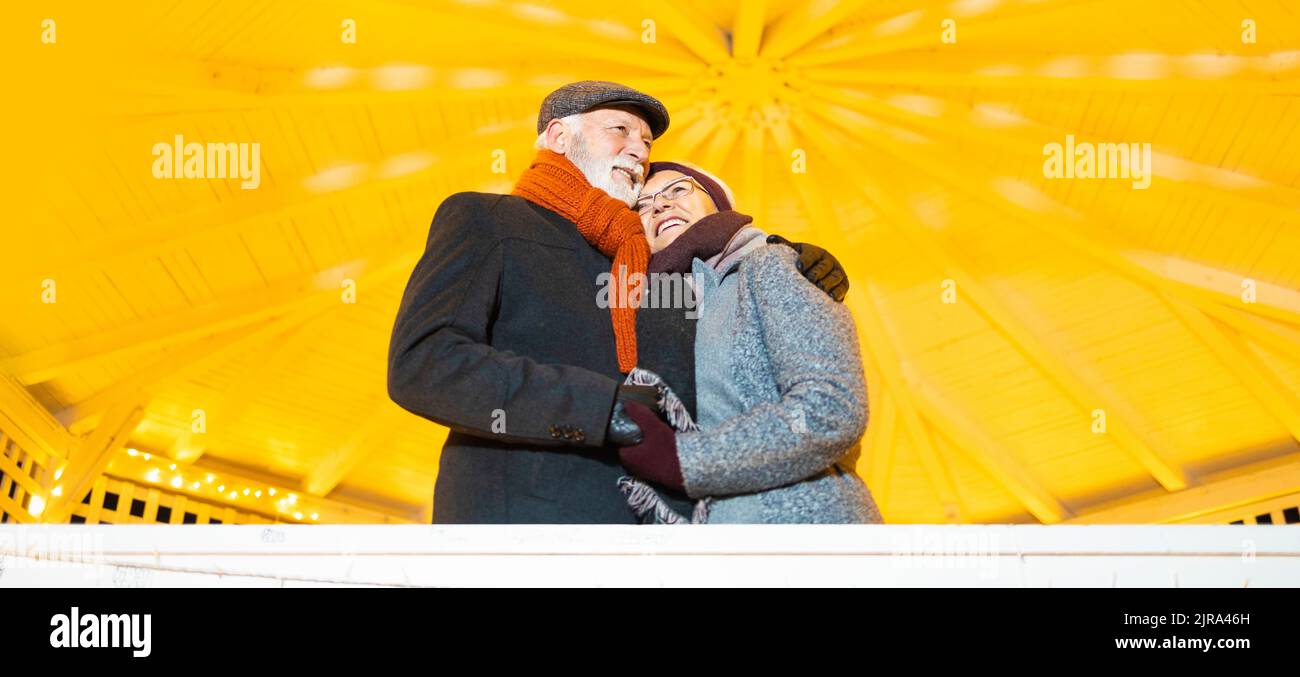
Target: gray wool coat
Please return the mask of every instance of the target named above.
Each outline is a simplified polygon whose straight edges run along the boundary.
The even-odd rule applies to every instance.
[[[855,327],[849,311],[806,280],[796,267],[796,253],[784,245],[769,245],[758,228],[743,228],[717,269],[696,258],[691,272],[699,300],[695,355],[698,430],[677,433],[677,446],[687,495],[700,500],[693,521],[713,523],[883,523],[870,491],[848,463],[840,464],[864,433],[868,418],[866,386]],[[641,486],[641,499],[649,487]]]

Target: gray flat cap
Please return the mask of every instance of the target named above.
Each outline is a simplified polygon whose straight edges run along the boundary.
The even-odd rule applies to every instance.
[[[598,106],[619,105],[634,106],[642,112],[654,138],[659,138],[669,126],[669,114],[663,104],[655,98],[626,86],[614,82],[589,80],[571,83],[563,86],[548,95],[541,104],[538,117],[537,130],[539,134],[544,131],[550,120],[588,111]]]

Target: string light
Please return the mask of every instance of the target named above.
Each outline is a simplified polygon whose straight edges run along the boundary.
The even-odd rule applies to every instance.
[[[146,467],[143,476],[145,482],[168,485],[174,489],[202,492],[204,482],[215,487],[216,496],[221,500],[237,501],[241,495],[262,501],[265,497],[273,497],[278,512],[292,515],[296,521],[320,521],[320,512],[303,512],[299,507],[299,494],[292,492],[283,492],[275,487],[232,487],[219,481],[220,479],[215,473],[207,472],[200,478],[191,478],[187,480],[181,472],[169,473],[170,478],[163,478],[162,474],[165,470],[178,471],[180,465],[175,462],[168,462],[164,456],[158,459],[167,463],[166,467]],[[127,454],[147,461],[152,459],[152,454],[128,447]],[[64,493],[62,485],[51,489],[50,497],[61,497]],[[59,467],[54,476],[55,481],[60,479],[64,469]]]

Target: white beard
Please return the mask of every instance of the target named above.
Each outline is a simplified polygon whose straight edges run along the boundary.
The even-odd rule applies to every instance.
[[[627,204],[630,208],[634,206],[644,183],[641,165],[627,158],[595,158],[591,156],[585,139],[575,132],[572,146],[565,156],[580,169],[590,184],[602,190],[611,196]],[[622,167],[630,170],[634,176],[632,186],[613,176],[614,167]]]

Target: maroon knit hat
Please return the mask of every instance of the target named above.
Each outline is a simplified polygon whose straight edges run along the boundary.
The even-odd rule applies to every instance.
[[[679,172],[689,176],[699,183],[711,198],[719,211],[727,211],[733,208],[725,190],[719,183],[710,176],[702,171],[689,166],[673,162],[651,162],[649,168],[646,179],[661,170],[670,170]]]

